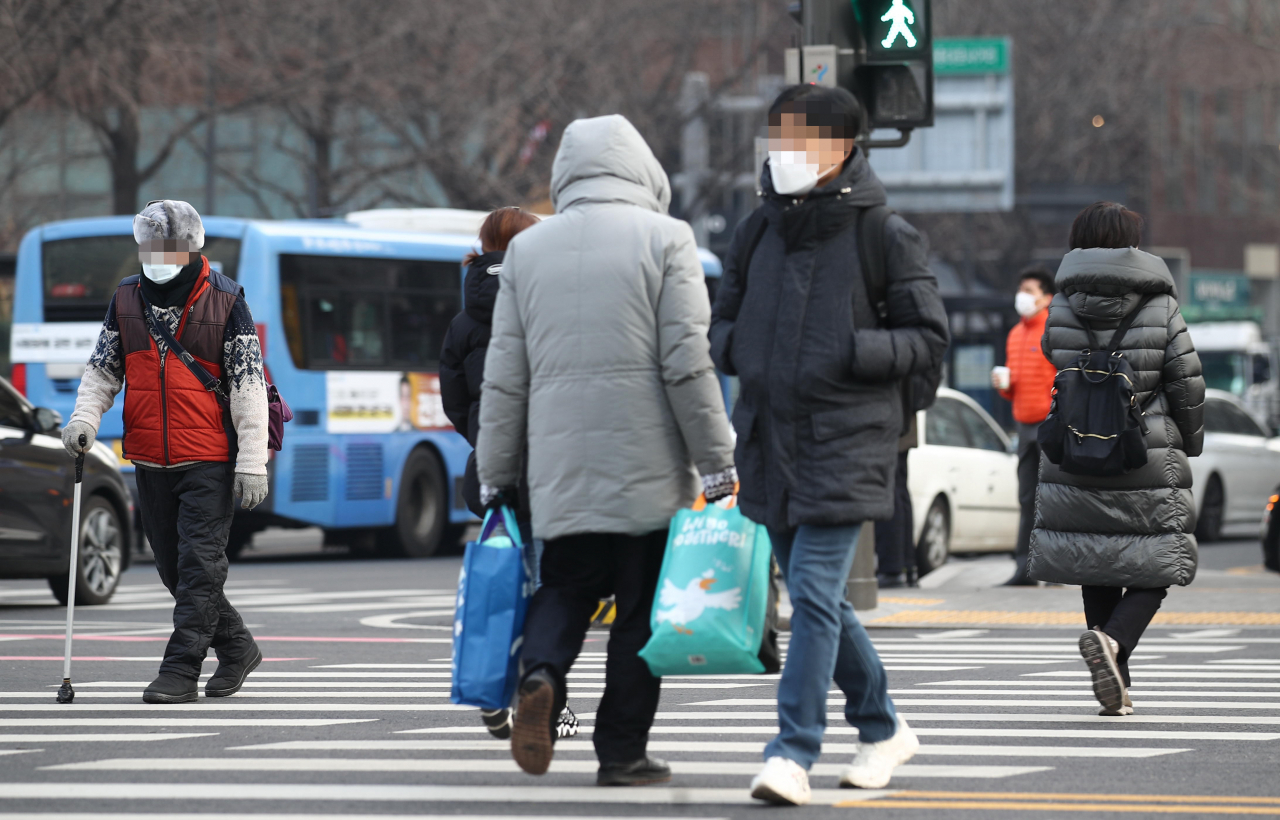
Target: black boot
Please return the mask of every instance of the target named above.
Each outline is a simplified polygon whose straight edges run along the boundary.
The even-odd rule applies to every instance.
[[[669,782],[671,778],[671,769],[665,761],[655,758],[646,757],[627,763],[612,763],[602,764],[598,771],[597,786],[637,786]]]
[[[171,704],[197,701],[198,693],[197,680],[169,672],[163,672],[144,690],[143,697],[144,702],[154,704]]]
[[[254,670],[262,662],[263,658],[261,651],[255,643],[247,654],[240,660],[230,663],[220,663],[214,674],[206,684],[205,689],[206,697],[225,697],[233,695],[240,690],[248,674]]]

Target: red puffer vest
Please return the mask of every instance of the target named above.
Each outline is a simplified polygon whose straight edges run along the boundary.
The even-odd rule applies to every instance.
[[[116,292],[115,303],[125,369],[124,439],[122,449],[126,459],[166,466],[193,461],[228,462],[230,451],[221,405],[180,360],[168,353],[163,364],[143,313],[146,309],[140,292],[139,274],[123,279]],[[174,338],[214,377],[222,377],[224,329],[241,288],[234,282],[209,268],[208,259],[202,256],[203,268],[193,286]]]

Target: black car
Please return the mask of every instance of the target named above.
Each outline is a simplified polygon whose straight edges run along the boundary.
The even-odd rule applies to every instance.
[[[73,459],[66,453],[60,438],[61,418],[56,411],[32,406],[8,381],[0,377],[0,579],[47,578],[57,601],[66,604],[75,472]],[[110,448],[98,442],[85,457],[81,505],[80,544],[76,589],[76,604],[104,604],[111,598],[129,561],[134,504],[119,470],[119,461]]]

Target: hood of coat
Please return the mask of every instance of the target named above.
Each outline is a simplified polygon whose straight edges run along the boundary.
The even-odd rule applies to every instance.
[[[887,203],[885,189],[868,162],[865,152],[856,146],[838,175],[831,181],[809,193],[804,200],[777,193],[773,186],[769,161],[765,162],[760,181],[771,216],[771,221],[776,220],[781,226],[788,251],[804,248],[822,241],[842,231],[855,221],[860,209]]]
[[[1174,280],[1163,259],[1135,248],[1089,248],[1072,250],[1064,256],[1055,278],[1056,287],[1068,300],[1075,314],[1088,320],[1117,321],[1133,310],[1145,296],[1167,293],[1177,298]]]
[[[478,255],[467,268],[464,283],[464,292],[465,312],[477,322],[487,325],[491,324],[495,302],[500,286],[500,271],[505,252],[495,251]]]
[[[575,120],[565,130],[553,164],[551,184],[551,199],[557,213],[580,202],[623,202],[666,214],[671,201],[671,189],[667,175],[640,133],[626,118],[619,114]]]

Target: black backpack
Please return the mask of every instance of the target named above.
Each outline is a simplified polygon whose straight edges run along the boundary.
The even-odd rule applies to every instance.
[[[1067,367],[1059,371],[1055,379],[1050,413],[1038,430],[1037,439],[1047,458],[1068,474],[1102,477],[1121,475],[1147,464],[1147,451],[1144,439],[1148,431],[1136,399],[1133,368],[1119,351],[1119,345],[1138,314],[1149,301],[1148,295],[1121,321],[1106,349],[1097,349],[1097,338],[1087,321],[1079,318],[1096,349],[1086,349]]]
[[[878,326],[885,327],[888,318],[887,301],[887,279],[883,238],[886,220],[896,212],[883,204],[860,209],[857,218],[859,258],[868,300],[877,318]],[[934,371],[914,375],[901,381],[903,417],[903,431],[908,430],[915,413],[932,405],[941,381],[942,371],[940,367]],[[767,228],[767,219],[762,206],[757,208],[748,216],[744,234],[751,239],[742,245],[735,259],[737,271],[742,279],[744,295],[747,282],[746,272],[752,257]]]

